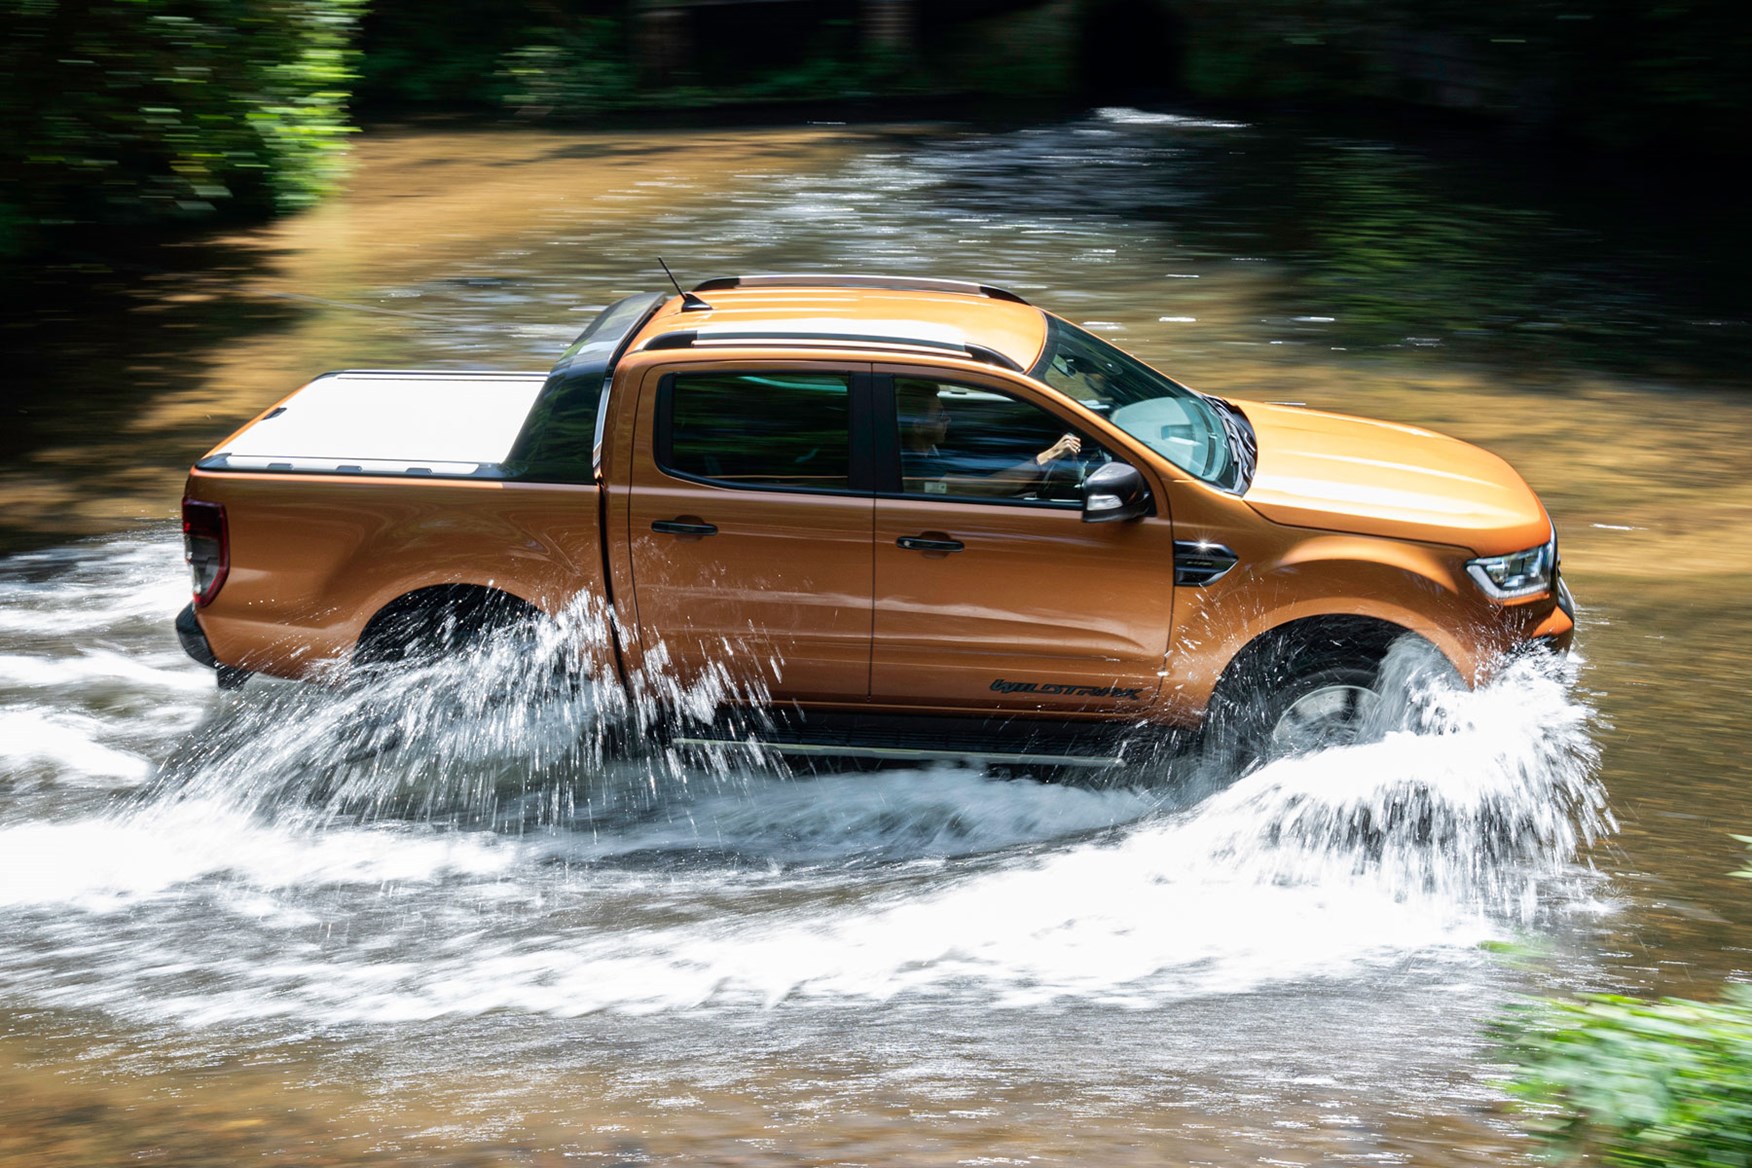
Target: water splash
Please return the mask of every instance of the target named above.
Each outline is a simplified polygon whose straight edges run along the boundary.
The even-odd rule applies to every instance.
[[[1407,967],[1470,969],[1481,944],[1544,921],[1590,880],[1576,859],[1612,823],[1596,779],[1590,709],[1574,696],[1575,663],[1529,656],[1474,692],[1428,671],[1397,674],[1377,741],[1281,761],[1233,781],[1195,755],[1168,755],[1086,785],[997,779],[968,767],[794,776],[754,743],[706,756],[669,751],[649,736],[663,719],[697,716],[724,699],[759,697],[727,664],[685,681],[657,663],[630,692],[579,669],[607,626],[585,607],[531,640],[491,641],[455,659],[332,687],[253,683],[239,695],[190,694],[164,615],[148,621],[168,554],[139,548],[133,580],[103,596],[83,628],[51,643],[12,639],[0,656],[27,659],[1,687],[0,719],[52,717],[60,737],[40,736],[25,763],[49,783],[135,782],[128,759],[162,759],[148,786],[101,811],[0,822],[0,911],[17,943],[0,952],[0,999],[204,1025],[285,1019],[300,1027],[480,1014],[746,1010],[902,999],[1016,1005],[1076,1001],[1134,1007],[1320,979],[1356,980]],[[110,697],[78,706],[87,689],[33,678],[32,669],[83,669],[108,651],[146,665],[140,677],[104,666]],[[76,578],[116,550],[106,546],[48,569]],[[167,719],[193,733],[144,727]]]
[[[685,678],[672,668],[662,645],[646,656],[645,668],[626,684],[587,665],[609,659],[610,616],[599,601],[580,596],[554,620],[506,629],[446,657],[362,668],[337,662],[311,685],[258,684],[219,704],[163,766],[147,798],[152,801],[209,801],[256,815],[291,816],[313,828],[344,820],[442,821],[498,828],[580,822],[643,791],[646,803],[709,778],[718,781],[781,768],[755,741],[684,753],[661,746],[674,728],[706,720],[723,704],[759,706],[765,695],[759,682],[727,664],[746,657],[737,645]]]
[[[1271,764],[1212,796],[1195,818],[1201,847],[1214,861],[1245,867],[1263,881],[1293,886],[1367,882],[1397,898],[1424,897],[1522,922],[1537,916],[1541,887],[1564,880],[1581,851],[1617,828],[1597,778],[1598,750],[1591,735],[1594,713],[1573,694],[1578,662],[1532,652],[1506,665],[1490,684],[1473,691],[1426,665],[1423,654],[1408,646],[1394,649],[1383,669],[1384,699],[1365,742]]]

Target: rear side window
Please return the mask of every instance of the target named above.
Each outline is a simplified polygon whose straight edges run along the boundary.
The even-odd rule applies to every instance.
[[[850,375],[811,372],[807,373],[679,373],[667,379],[660,393],[657,455],[663,469],[673,474],[741,487],[832,490],[850,489]]]

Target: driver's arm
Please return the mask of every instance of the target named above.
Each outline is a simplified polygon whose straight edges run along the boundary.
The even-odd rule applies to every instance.
[[[1082,448],[1081,437],[1073,433],[1066,433],[1052,446],[1035,456],[1034,463],[1038,466],[1042,467],[1059,458],[1080,453]]]
[[[1081,437],[1073,433],[1066,433],[1049,448],[1011,467],[978,477],[955,476],[945,479],[952,493],[979,496],[1005,496],[1017,494],[1033,486],[1043,478],[1047,468],[1053,461],[1071,454],[1079,454],[1082,449]]]

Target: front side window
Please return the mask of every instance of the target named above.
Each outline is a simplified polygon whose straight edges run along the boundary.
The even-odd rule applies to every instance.
[[[1063,420],[1036,405],[997,391],[922,378],[895,377],[894,398],[903,494],[1075,505],[1080,501],[1079,485],[1090,461],[1106,461],[1108,454],[1084,435],[1069,429]]]
[[[744,373],[710,372],[677,374],[666,380],[659,395],[658,460],[664,470],[684,476],[742,487],[833,490],[850,488],[850,375],[835,373]]]
[[[1049,316],[1047,346],[1030,374],[1083,404],[1190,474],[1228,491],[1244,490],[1251,470],[1246,424],[1230,406],[1189,389],[1097,337],[1058,318]]]

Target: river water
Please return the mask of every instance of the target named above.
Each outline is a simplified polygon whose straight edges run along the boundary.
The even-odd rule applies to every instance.
[[[1024,129],[817,126],[634,135],[428,127],[364,135],[349,193],[303,219],[92,275],[90,301],[44,298],[1,481],[8,545],[0,583],[0,1159],[21,1164],[1503,1164],[1527,1158],[1481,1029],[1518,995],[1591,989],[1700,994],[1747,967],[1752,925],[1732,832],[1752,833],[1741,659],[1752,621],[1740,582],[1752,565],[1752,404],[1724,369],[1745,325],[1662,297],[1659,255],[1625,258],[1638,280],[1599,281],[1595,229],[1501,190],[1452,194],[1440,164],[1368,138],[1279,139],[1242,124],[1116,110]],[[1481,691],[1420,694],[1439,730],[1281,763],[1236,782],[1182,758],[1066,784],[949,768],[795,774],[755,748],[702,758],[599,750],[623,710],[588,690],[506,702],[530,670],[501,652],[354,692],[260,682],[226,696],[178,650],[169,623],[188,591],[172,517],[184,467],[238,421],[327,367],[542,368],[602,303],[654,284],[657,253],[690,277],[807,268],[952,274],[1010,286],[1206,389],[1427,423],[1501,452],[1526,474],[1556,516],[1584,630],[1569,662],[1523,662]]]

